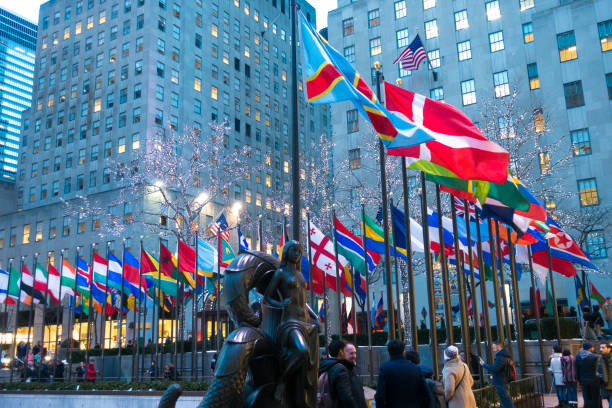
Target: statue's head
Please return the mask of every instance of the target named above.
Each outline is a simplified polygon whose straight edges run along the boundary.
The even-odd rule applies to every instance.
[[[290,240],[285,244],[283,248],[282,261],[284,263],[297,264],[301,259],[302,254],[302,250],[301,246],[299,242],[294,240]]]

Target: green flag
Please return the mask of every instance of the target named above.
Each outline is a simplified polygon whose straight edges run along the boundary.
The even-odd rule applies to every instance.
[[[19,301],[20,295],[20,290],[21,274],[17,271],[11,266],[10,271],[10,275],[9,279],[10,281],[8,289],[8,295],[15,303]]]

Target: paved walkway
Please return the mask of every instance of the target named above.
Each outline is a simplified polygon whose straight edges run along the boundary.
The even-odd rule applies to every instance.
[[[557,407],[558,403],[557,399],[556,394],[548,394],[544,396],[545,400],[545,407],[548,408],[553,407]],[[578,392],[579,407],[583,407],[583,403],[582,396]],[[609,407],[608,402],[609,401],[604,400],[602,404],[603,408],[607,408]]]

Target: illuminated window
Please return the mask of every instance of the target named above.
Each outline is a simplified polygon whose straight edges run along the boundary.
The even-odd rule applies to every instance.
[[[498,72],[493,74],[494,84],[494,91],[497,98],[503,97],[509,95],[509,91],[508,72],[503,70],[502,72]]]
[[[138,150],[140,147],[140,134],[138,133],[134,133],[132,136],[132,149],[134,150]]]
[[[395,14],[395,18],[398,19],[405,17],[407,13],[406,6],[406,2],[405,0],[395,1],[394,6]]]
[[[536,109],[534,112],[534,127],[536,132],[543,132],[545,129],[546,123],[545,125],[545,120],[544,115],[542,109]]]
[[[211,29],[211,35],[216,38],[218,37],[218,26],[216,24],[212,24]]]
[[[201,89],[201,80],[199,78],[195,78],[194,81],[194,90],[198,91],[198,93]]]
[[[535,5],[535,0],[521,0],[519,1],[520,5],[520,11],[523,11],[534,7]]]
[[[565,33],[559,34],[557,36],[557,40],[560,58],[560,61],[563,62],[572,60],[577,59],[577,50],[575,36],[574,31],[570,31]]]
[[[354,21],[352,17],[347,19],[343,20],[343,33],[345,37],[354,33]]]
[[[530,90],[540,89],[540,84],[537,65],[536,63],[532,63],[527,65],[527,67],[529,83]]]
[[[439,68],[441,63],[440,57],[440,53],[439,49],[437,49],[427,52],[427,54],[429,62],[429,67],[430,71],[432,69]]]
[[[361,168],[361,161],[360,148],[356,148],[354,149],[350,149],[349,152],[349,156],[350,168],[353,169],[357,169]]]
[[[438,36],[438,29],[437,22],[436,18],[431,20],[427,21],[423,24],[425,24],[425,35],[426,39],[434,38]]]
[[[571,131],[570,134],[574,156],[583,156],[591,154],[591,147],[589,129],[585,128],[586,129],[582,129]]]
[[[82,30],[82,24],[81,22],[77,22],[75,25],[75,35],[81,34]]]
[[[455,26],[456,30],[460,30],[469,28],[469,26],[467,10],[460,10],[462,11],[455,12],[454,16],[455,18]]]
[[[591,178],[587,179],[577,180],[580,201],[581,207],[590,206],[598,204],[598,197],[597,186],[595,178]]]
[[[598,30],[602,52],[612,50],[612,20],[608,20],[604,22],[598,23]]]
[[[369,28],[372,28],[380,25],[380,14],[379,9],[373,9],[375,10],[370,10],[368,13],[368,24]]]
[[[461,89],[463,105],[465,106],[477,103],[476,102],[475,83],[473,79],[465,81],[461,81]]]
[[[406,47],[409,43],[410,39],[409,38],[409,34],[408,29],[402,29],[396,32],[396,38],[397,48],[401,48],[402,49]]]
[[[63,37],[65,40],[70,38],[70,28],[68,27],[66,27],[64,31],[64,35]]]
[[[460,61],[468,60],[472,58],[471,49],[471,44],[470,40],[469,40],[457,43],[457,50],[459,62]]]
[[[28,224],[24,224],[23,229],[22,245],[23,244],[28,244],[30,241],[30,225]]]
[[[117,152],[120,154],[124,153],[126,149],[126,138],[124,137],[120,137],[118,141]]]
[[[542,175],[545,175],[550,173],[551,166],[550,161],[550,156],[548,152],[540,152],[539,155],[539,159],[540,171]]]
[[[503,36],[503,32],[501,31],[497,31],[499,32],[490,33],[489,36],[490,49],[491,53],[493,53],[504,49],[505,48]]]
[[[256,193],[256,198],[255,205],[261,207],[262,205],[262,197],[260,192]]]
[[[283,161],[283,169],[284,173],[289,173],[289,165],[288,161],[284,160],[286,161]]]
[[[534,37],[532,24],[533,23],[529,22],[523,24],[522,27],[524,43],[529,43],[533,41],[534,41]]]
[[[88,18],[87,16],[87,26],[86,26],[88,30],[92,28],[93,28],[94,23],[93,20],[93,16],[89,16]]]
[[[218,100],[218,91],[217,87],[213,86],[211,86],[211,98],[214,100]]]
[[[381,40],[380,36],[369,40],[370,48],[370,54],[371,56],[375,56],[381,54],[382,50]]]
[[[485,7],[487,18],[490,21],[496,20],[501,18],[501,14],[498,0],[494,0],[485,3]]]

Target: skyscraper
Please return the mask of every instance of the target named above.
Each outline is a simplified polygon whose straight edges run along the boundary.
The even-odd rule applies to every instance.
[[[0,101],[2,105],[0,112],[0,182],[14,182],[16,178],[19,155],[19,149],[21,138],[22,112],[30,107],[32,96],[37,29],[35,24],[6,10],[0,8]]]

